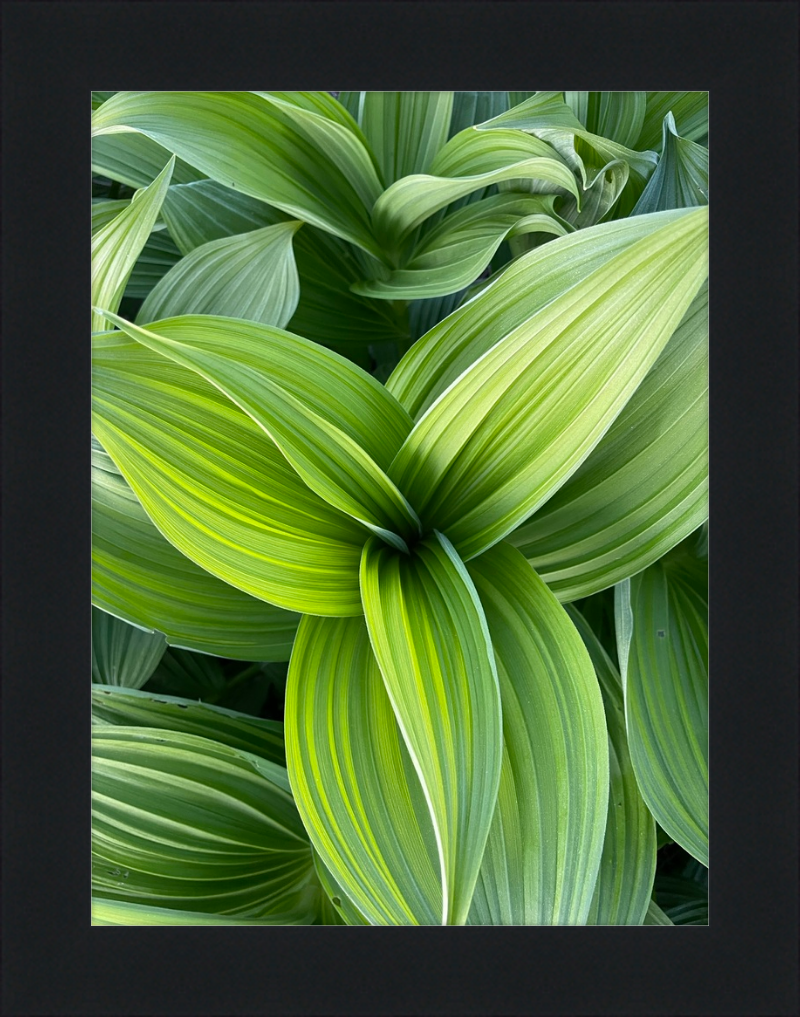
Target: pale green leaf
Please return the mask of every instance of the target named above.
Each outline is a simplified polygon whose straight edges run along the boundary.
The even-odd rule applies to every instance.
[[[295,909],[282,914],[276,913],[262,919],[250,919],[188,911],[183,911],[150,904],[137,904],[126,901],[105,899],[101,897],[92,897],[91,926],[259,926],[300,925],[309,924],[305,919],[308,914]]]
[[[248,595],[213,576],[178,551],[156,528],[110,457],[93,436],[92,443],[92,602],[98,607],[141,628],[163,633],[169,644],[236,659],[288,660],[299,617]]]
[[[504,91],[455,91],[453,101],[453,106],[449,129],[448,140],[463,130],[505,112],[509,106],[509,93]]]
[[[162,657],[167,645],[163,633],[143,631],[94,607],[92,611],[92,682],[132,689],[140,689],[149,679]]]
[[[402,268],[392,271],[386,279],[367,281],[354,285],[351,289],[360,294],[391,299],[416,299],[445,295],[467,286],[484,270],[504,239],[526,233],[543,232],[560,236],[569,231],[553,216],[553,195],[522,195],[515,192],[505,192],[478,201],[447,215],[440,223],[425,233]]]
[[[104,103],[93,115],[94,136],[137,130],[181,157],[208,176],[344,238],[380,259],[382,253],[375,241],[369,219],[370,204],[364,202],[365,193],[380,193],[378,180],[367,181],[369,155],[353,131],[322,114],[292,103],[277,93],[261,95],[247,92],[121,92]],[[354,170],[354,176],[343,172],[342,165]]]
[[[364,926],[370,923],[347,896],[322,861],[318,854],[315,850],[314,855],[315,866],[320,883],[336,914],[336,921],[327,922],[324,924],[336,924]]]
[[[651,897],[656,866],[657,845],[655,823],[641,796],[631,762],[627,741],[622,684],[619,674],[601,644],[580,612],[569,606],[567,612],[589,651],[603,698],[609,741],[610,782],[607,819],[602,858],[588,920],[590,925],[642,925]]]
[[[639,138],[644,122],[647,103],[647,93],[642,91],[597,91],[593,92],[565,92],[564,97],[566,102],[586,129],[593,134],[602,136],[628,148],[632,148]]]
[[[91,293],[92,305],[115,311],[119,306],[128,280],[160,213],[160,208],[169,185],[174,163],[172,158],[153,183],[137,193],[129,206],[92,236],[92,272]],[[98,331],[106,327],[103,317],[92,310],[92,331]]]
[[[586,924],[603,846],[609,783],[608,739],[601,698],[590,659],[579,635],[563,609],[517,551],[501,543],[468,565],[487,618],[497,663],[502,701],[504,752],[497,805],[470,913],[470,924],[553,925]]]
[[[387,381],[387,387],[417,421],[462,373],[511,332],[521,326],[539,310],[637,242],[686,213],[673,212],[600,225],[554,241],[515,260],[413,346]]]
[[[435,212],[461,197],[502,181],[533,180],[547,193],[570,192],[579,200],[579,191],[573,174],[550,146],[518,131],[482,132],[469,128],[452,138],[433,161],[429,174],[414,174],[399,180],[385,191],[376,202],[373,211],[374,229],[386,249],[392,253],[397,265],[403,260],[403,243],[414,228]]]
[[[102,897],[183,910],[258,918],[293,915],[295,920],[313,921],[318,909],[320,890],[313,865],[310,846],[293,801],[284,769],[259,757],[198,736],[152,728],[94,725],[92,731],[92,882],[94,891]]]
[[[636,390],[682,318],[707,274],[707,210],[700,208],[668,222],[581,279],[510,332],[461,375],[417,423],[390,468],[390,475],[417,509],[425,530],[435,527],[446,534],[464,559],[472,558],[506,535],[557,491],[594,448]],[[552,240],[545,252],[572,238]],[[502,289],[506,272],[494,289]]]
[[[358,583],[358,564],[366,530],[310,491],[262,429],[225,396],[195,373],[117,332],[94,336],[93,428],[156,526],[178,550],[209,572],[245,592],[288,609],[312,613],[342,615],[361,613]]]
[[[437,853],[428,809],[398,726],[370,643],[364,619],[326,619],[305,617],[300,624],[287,680],[285,720],[287,766],[296,804],[312,842],[331,878],[346,893],[339,905],[352,921],[362,914],[369,925],[436,925],[442,922],[442,891]]]
[[[303,223],[294,221],[274,225],[240,235],[212,241],[195,249],[162,278],[146,299],[137,316],[137,324],[144,324],[164,318],[186,314],[202,314],[237,317],[283,328],[294,314],[299,296],[299,283],[292,247],[292,237]]]
[[[502,754],[501,708],[497,672],[487,624],[473,582],[451,544],[438,532],[416,546],[412,556],[401,554],[372,538],[365,546],[361,569],[362,596],[369,635],[391,703],[425,795],[434,827],[444,894],[441,924],[465,924],[496,801]]]
[[[590,456],[546,504],[509,536],[562,602],[588,596],[646,568],[695,530],[708,513],[708,286],[704,284],[651,370]]]
[[[110,725],[156,728],[201,736],[231,747],[255,754],[280,765],[285,765],[285,753],[283,739],[283,726],[280,722],[252,716],[218,706],[177,697],[130,689],[121,690],[96,684],[92,690],[92,722]]]
[[[311,226],[306,226],[293,237],[294,255],[301,283],[298,306],[289,324],[292,331],[314,341],[332,347],[355,361],[365,355],[368,344],[408,339],[408,332],[395,306],[384,300],[373,300],[352,294],[350,287],[363,279],[364,274],[351,245]],[[264,203],[208,179],[194,184],[171,187],[165,199],[162,213],[172,235],[183,252],[188,253],[204,243],[286,221],[286,215]]]
[[[405,549],[404,539],[419,535],[419,522],[413,509],[384,471],[411,425],[410,418],[380,383],[347,360],[303,338],[275,328],[231,318],[191,315],[161,321],[144,330],[112,314],[108,319],[145,346],[194,371],[223,392],[263,428],[312,491],[394,545]]]
[[[645,118],[640,135],[636,143],[637,149],[651,149],[659,152],[663,139],[663,122],[668,113],[672,113],[678,134],[682,137],[701,144],[708,135],[708,92],[697,91],[695,92],[648,92]]]
[[[591,217],[606,213],[615,204],[615,215],[626,215],[642,192],[657,163],[657,157],[654,153],[637,151],[608,137],[587,130],[558,92],[537,92],[515,107],[477,126],[478,131],[504,131],[511,127],[526,132],[548,143],[581,180],[583,191],[589,191],[610,172],[616,193],[601,193],[594,198],[599,202]],[[623,163],[628,172],[621,176],[614,168]],[[598,219],[580,220],[580,226],[593,225]],[[576,221],[583,204],[579,199],[575,213]]]
[[[708,867],[708,593],[707,562],[694,557],[686,541],[654,565],[616,587],[616,609],[620,668],[624,684],[626,720],[631,757],[642,796],[658,824],[684,849]]]
[[[92,139],[92,173],[126,185],[135,189],[146,187],[163,171],[171,157],[171,152],[144,135],[134,133],[98,135]],[[202,179],[205,175],[180,159],[176,159],[172,179],[176,185]]]
[[[645,918],[642,925],[653,925],[670,926],[674,924],[671,920],[661,909],[652,899],[649,904]]]
[[[401,92],[383,91],[365,91],[358,98],[359,123],[379,165],[385,187],[410,174],[426,173],[439,150],[447,140],[453,105],[453,92],[412,91]]]
[[[658,165],[630,215],[638,215],[671,208],[691,207],[708,204],[709,172],[709,157],[707,149],[678,135],[673,115],[669,112],[664,119],[662,154]]]

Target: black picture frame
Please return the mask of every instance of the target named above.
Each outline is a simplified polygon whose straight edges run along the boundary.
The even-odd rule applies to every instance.
[[[4,3],[3,16],[3,1013],[11,1015],[480,1014],[797,1014],[797,961],[797,516],[797,7],[794,3],[465,2],[87,3]],[[711,837],[710,926],[680,930],[487,928],[365,931],[358,929],[91,928],[89,911],[90,371],[85,305],[89,290],[88,205],[89,91],[93,88],[468,88],[563,87],[563,82],[597,88],[686,87],[710,90],[711,209]]]

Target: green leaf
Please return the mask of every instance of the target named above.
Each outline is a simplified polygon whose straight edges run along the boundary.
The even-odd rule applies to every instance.
[[[329,346],[355,360],[365,355],[369,342],[408,340],[408,332],[395,307],[384,300],[367,299],[351,292],[350,287],[363,279],[364,272],[350,244],[307,225],[293,239],[294,255],[302,285],[295,314],[289,323],[290,330],[316,342]],[[204,243],[286,221],[288,216],[266,204],[213,181],[207,180],[188,185],[171,186],[161,211],[171,233],[185,254]]]
[[[583,192],[590,191],[599,186],[599,192],[595,195],[592,214],[579,219],[577,215],[584,203],[579,199],[574,213],[576,225],[585,226],[592,225],[616,203],[615,215],[626,216],[641,193],[657,162],[655,153],[637,151],[612,139],[586,129],[559,92],[537,92],[517,106],[477,127],[479,131],[504,131],[510,127],[527,132],[552,146],[559,156],[581,179]],[[602,186],[605,176],[610,173],[613,188],[607,193]],[[618,174],[619,165],[624,165],[626,172]],[[610,111],[609,124],[617,119]],[[626,195],[622,200],[623,187]]]
[[[470,924],[586,924],[603,846],[609,783],[608,742],[602,704],[592,664],[579,635],[562,608],[518,552],[501,543],[470,563],[469,569],[484,608],[496,657],[502,702],[504,751],[497,805],[470,913]]]
[[[445,295],[468,285],[484,270],[504,239],[530,232],[543,232],[564,236],[568,231],[553,215],[553,195],[521,195],[515,192],[504,192],[470,204],[450,214],[424,235],[403,268],[392,271],[386,279],[361,282],[351,287],[357,293],[390,299],[416,299]]]
[[[655,823],[640,794],[630,757],[627,741],[622,684],[619,674],[604,649],[580,612],[568,606],[567,612],[590,654],[602,695],[609,740],[610,789],[608,803],[608,814],[602,858],[588,923],[592,925],[642,925],[650,902],[656,866],[657,841]]]
[[[287,680],[285,722],[287,766],[295,801],[314,848],[345,896],[341,897],[343,912],[352,918],[361,913],[370,925],[436,925],[442,921],[442,892],[437,851],[425,798],[398,727],[370,642],[364,619],[327,619],[305,616],[300,624]],[[356,909],[351,915],[348,902]]]
[[[171,152],[144,135],[134,133],[99,135],[92,139],[92,173],[119,182],[135,189],[145,187],[154,181],[170,161]],[[176,159],[172,179],[176,185],[202,179],[205,175],[180,159]]]
[[[556,492],[594,448],[640,384],[682,318],[707,274],[707,210],[702,208],[667,223],[581,279],[510,332],[461,375],[417,423],[388,471],[419,513],[425,531],[434,527],[445,533],[466,561],[504,537]],[[509,273],[504,273],[494,289],[502,292]],[[545,252],[572,238],[552,240]],[[470,324],[479,329],[477,313]]]
[[[150,293],[137,316],[137,323],[141,324],[183,314],[202,314],[237,317],[283,328],[294,314],[299,296],[299,282],[292,247],[292,237],[303,223],[294,221],[274,225],[240,235],[209,242],[194,250],[165,275]]]
[[[594,92],[564,92],[565,102],[573,111],[577,118],[590,133],[600,135],[625,147],[632,148],[640,136],[645,117],[647,101],[647,93],[642,91],[598,91]]]
[[[402,555],[372,539],[364,547],[361,570],[362,596],[369,635],[393,709],[423,789],[435,831],[444,894],[442,924],[465,924],[496,801],[502,754],[501,711],[497,672],[487,624],[473,582],[449,541],[438,532],[416,546],[412,556]]]
[[[651,900],[644,920],[642,925],[655,925],[670,926],[674,924],[655,902]]]
[[[305,919],[307,914],[295,909],[282,914],[276,913],[262,919],[249,919],[179,910],[144,904],[137,904],[125,901],[111,900],[93,896],[91,926],[237,926],[298,925],[309,924]]]
[[[219,580],[179,552],[156,528],[109,456],[93,436],[92,443],[92,602],[98,607],[141,628],[163,633],[169,644],[236,659],[288,660],[299,616],[269,605]]]
[[[213,179],[273,205],[350,241],[380,259],[381,253],[370,227],[369,210],[381,189],[369,155],[354,130],[330,118],[334,111],[317,112],[281,97],[289,93],[208,92],[121,92],[104,103],[93,115],[94,136],[133,130],[141,132],[176,154]],[[344,108],[331,99],[331,106],[346,115]]]
[[[637,149],[651,149],[659,152],[663,139],[662,127],[665,116],[671,112],[675,120],[677,132],[682,138],[701,143],[708,136],[708,92],[699,91],[695,92],[648,92],[645,117],[640,135],[636,143]]]
[[[544,506],[507,537],[524,555],[562,602],[588,596],[646,568],[701,525],[708,511],[708,286],[703,285],[651,370],[601,441],[581,466]]]
[[[283,725],[279,722],[251,716],[225,708],[180,697],[162,695],[130,689],[120,690],[109,686],[95,685],[92,690],[92,722],[118,726],[156,728],[204,737],[236,749],[255,754],[281,766],[285,766],[285,753],[283,741]]]
[[[317,874],[326,896],[329,900],[332,908],[336,911],[337,920],[324,923],[362,926],[371,924],[346,895],[322,861],[315,850],[314,857]]]
[[[625,711],[631,757],[643,799],[659,825],[690,854],[708,867],[708,621],[707,562],[693,557],[685,542],[656,564],[616,587],[617,639],[625,695]]]
[[[112,314],[109,319],[143,345],[195,372],[222,391],[269,435],[309,488],[329,503],[397,547],[405,548],[404,538],[419,534],[419,522],[408,501],[383,471],[412,425],[408,415],[377,381],[346,360],[305,339],[281,330],[237,319],[189,315],[156,323],[146,331]]]
[[[92,730],[93,890],[102,897],[182,910],[260,918],[292,915],[295,921],[312,922],[318,908],[320,890],[314,869],[311,851],[282,768],[259,757],[198,736],[150,728],[94,725]]]
[[[505,112],[509,106],[509,93],[502,91],[455,91],[453,101],[453,106],[449,129],[448,140],[463,130]]]
[[[361,614],[357,568],[366,530],[310,491],[262,429],[245,413],[200,376],[117,332],[94,336],[93,396],[95,433],[128,481],[151,520],[175,547],[201,567],[246,593],[290,610],[324,614]],[[306,381],[298,371],[296,385]],[[242,323],[244,330],[260,328]]]
[[[392,252],[396,262],[401,257],[402,245],[413,229],[434,213],[459,198],[501,181],[532,179],[546,192],[559,193],[559,187],[571,193],[579,200],[578,188],[572,173],[550,146],[516,131],[482,133],[470,128],[453,137],[439,153],[431,166],[429,174],[414,174],[397,181],[378,198],[373,209],[374,230],[387,251]]]
[[[662,154],[658,165],[641,196],[632,210],[631,215],[644,214],[665,209],[708,205],[709,172],[708,149],[678,135],[673,115],[669,112],[664,119]]]
[[[98,305],[113,311],[117,310],[133,268],[154,226],[170,181],[174,163],[172,158],[153,183],[136,194],[131,204],[92,236],[92,272],[91,295],[93,307]],[[105,327],[104,318],[92,310],[92,331],[99,331]]]
[[[604,224],[554,241],[539,249],[523,255],[486,283],[456,310],[433,328],[410,349],[387,382],[387,387],[416,420],[475,362],[512,331],[520,327],[539,310],[637,242],[686,213],[674,212]]]
[[[143,631],[100,610],[92,608],[92,682],[138,690],[147,682],[161,659],[167,646],[166,639],[162,633]]]
[[[375,157],[381,172],[383,185],[388,186],[406,175],[426,172],[438,151],[446,143],[453,105],[453,92],[410,91],[404,92],[365,91],[358,95],[358,122]]]
[[[158,283],[181,259],[180,252],[166,231],[152,232],[135,264],[125,289],[124,298],[145,299]]]

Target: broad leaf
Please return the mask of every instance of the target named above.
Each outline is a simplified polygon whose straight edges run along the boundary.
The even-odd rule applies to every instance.
[[[663,140],[663,122],[668,113],[672,113],[679,136],[701,144],[708,135],[708,92],[662,92],[647,92],[646,111],[641,133],[635,145],[640,150],[649,149],[659,151]]]
[[[118,308],[133,268],[154,226],[170,181],[174,163],[172,158],[153,183],[136,194],[133,201],[106,225],[92,235],[92,273],[91,294],[92,304],[115,312]],[[92,331],[98,331],[106,327],[103,317],[92,310]]]
[[[450,214],[426,233],[402,268],[391,272],[386,279],[363,282],[352,287],[354,291],[365,295],[395,299],[415,299],[445,295],[468,285],[484,270],[504,239],[530,232],[543,232],[560,236],[569,232],[553,215],[553,195],[521,195],[515,192],[507,192],[478,201]]]
[[[299,296],[299,283],[292,247],[292,237],[302,223],[291,220],[240,235],[213,241],[195,249],[162,278],[146,299],[137,316],[137,323],[141,324],[183,314],[203,314],[241,318],[283,328],[294,314]]]
[[[110,457],[93,437],[92,442],[92,601],[96,606],[139,627],[163,634],[169,644],[236,659],[288,660],[299,617],[250,596],[210,574],[178,551],[156,528]]]
[[[591,134],[600,135],[625,147],[632,148],[639,138],[644,121],[647,102],[647,93],[642,91],[618,91],[570,92],[564,91],[564,98],[578,119]]]
[[[151,728],[96,725],[92,729],[93,889],[103,897],[184,910],[258,918],[293,915],[311,922],[318,908],[320,892],[309,844],[293,802],[284,768],[253,755],[198,736]]]
[[[415,174],[398,181],[386,190],[375,203],[373,217],[375,231],[385,248],[392,253],[396,264],[402,264],[403,244],[413,229],[434,213],[459,198],[501,181],[534,179],[548,193],[570,192],[579,200],[579,193],[573,174],[549,145],[516,131],[481,133],[471,127],[456,136],[439,152],[428,174]]]
[[[603,846],[609,783],[608,741],[602,703],[592,665],[579,635],[563,609],[517,551],[502,543],[468,565],[486,615],[496,658],[502,699],[504,751],[497,805],[470,913],[469,924],[586,924]]]
[[[163,277],[181,261],[181,254],[169,235],[164,229],[150,235],[135,264],[126,286],[124,294],[125,298],[140,299],[146,298]]]
[[[411,424],[407,414],[380,383],[349,362],[307,340],[281,330],[235,319],[206,316],[187,316],[161,321],[144,330],[112,314],[109,319],[145,346],[192,370],[222,391],[269,435],[309,488],[329,503],[397,547],[405,548],[404,538],[419,534],[419,522],[413,509],[384,471]]]
[[[136,189],[148,186],[164,169],[170,160],[172,153],[146,136],[135,133],[98,135],[92,139],[92,173],[105,177]],[[205,175],[180,159],[176,159],[172,179],[176,185],[202,179]]]
[[[308,913],[295,908],[285,913],[273,913],[268,918],[258,919],[250,919],[180,910],[145,904],[137,904],[126,901],[105,899],[93,896],[91,926],[255,926],[300,925],[309,924],[307,920]]]
[[[496,801],[502,754],[501,707],[494,655],[483,611],[471,578],[449,541],[437,533],[417,545],[412,556],[400,554],[372,538],[365,546],[361,569],[362,596],[369,635],[391,703],[425,795],[434,827],[444,890],[442,924],[463,924],[466,920]]]
[[[448,140],[465,129],[505,112],[509,106],[509,93],[504,91],[455,91],[453,99],[453,106],[449,129]]]
[[[369,176],[370,156],[353,130],[327,116],[287,100],[281,94],[237,92],[120,92],[93,113],[93,132],[95,136],[134,130],[146,135],[212,178],[336,234],[380,258],[381,252],[372,235],[368,210],[381,188],[376,175]],[[331,104],[344,113],[343,107],[331,100]]]
[[[657,848],[655,823],[641,796],[631,762],[627,741],[622,684],[619,674],[587,622],[577,610],[568,607],[567,612],[589,651],[603,698],[609,741],[610,783],[606,829],[601,863],[588,923],[594,925],[642,925],[652,894]]]
[[[289,671],[286,694],[285,727],[287,766],[296,803],[315,850],[344,894],[344,912],[349,900],[370,925],[436,925],[442,922],[442,890],[437,852],[427,806],[389,701],[363,619],[326,619],[306,617],[301,621]]]
[[[366,530],[311,492],[258,424],[200,376],[117,332],[94,336],[93,400],[95,433],[128,481],[151,520],[178,550],[206,570],[247,593],[291,610],[334,615],[361,614],[357,568]]]
[[[364,273],[351,245],[313,227],[307,225],[293,237],[294,256],[302,283],[297,308],[289,324],[291,331],[333,348],[359,363],[366,354],[368,344],[386,341],[408,340],[408,331],[396,307],[387,301],[370,299],[351,293],[350,286],[363,280]],[[264,203],[213,181],[207,180],[188,185],[171,186],[161,211],[172,235],[183,252],[188,254],[201,244],[286,221],[286,215]]]
[[[460,307],[433,328],[410,349],[387,382],[387,387],[416,420],[477,360],[546,305],[639,241],[686,214],[681,211],[604,224],[556,240],[519,258],[471,293]]]
[[[685,138],[679,137],[672,113],[668,113],[664,120],[662,154],[658,165],[630,215],[644,214],[670,208],[690,207],[708,204],[709,173],[708,150]]]
[[[332,908],[336,911],[337,917],[336,921],[329,922],[325,924],[338,924],[363,926],[371,924],[346,895],[315,851],[314,859],[318,877]]]
[[[655,902],[651,900],[644,920],[642,925],[653,925],[670,926],[674,924]]]
[[[92,612],[92,682],[138,690],[147,682],[161,659],[167,646],[166,639],[162,633],[144,631],[93,607]]]
[[[407,175],[427,172],[434,158],[447,139],[453,105],[453,92],[412,91],[401,92],[383,91],[365,91],[358,96],[358,121],[380,168],[384,187]]]
[[[510,128],[524,131],[550,144],[567,165],[580,177],[584,193],[600,185],[600,193],[594,197],[597,205],[590,218],[575,223],[582,226],[592,225],[615,204],[615,215],[626,215],[641,193],[657,162],[655,153],[637,151],[617,141],[586,129],[559,92],[542,92],[535,93],[518,105],[477,127],[481,131],[504,131]],[[602,181],[609,172],[612,177],[613,193],[603,194]],[[579,200],[574,212],[576,219],[583,203]],[[623,164],[626,171],[620,175],[616,169]]]
[[[708,622],[707,561],[693,557],[685,541],[665,558],[617,586],[616,612],[620,667],[624,685],[626,719],[631,757],[642,796],[657,822],[677,843],[708,867]]]
[[[285,753],[283,739],[283,725],[279,722],[251,716],[221,707],[173,696],[166,696],[130,689],[120,690],[106,686],[97,685],[92,688],[92,722],[111,725],[157,728],[205,737],[230,747],[255,754],[279,765],[285,765]]]
[[[704,283],[672,337],[636,392],[585,462],[540,510],[507,537],[524,555],[562,601],[588,596],[646,568],[695,530],[708,515],[708,286]]]
[[[557,491],[594,448],[634,393],[684,315],[707,273],[707,210],[694,210],[670,221],[582,279],[506,335],[466,371],[419,420],[388,471],[419,513],[425,530],[435,527],[446,534],[466,561],[504,537]],[[570,237],[554,240],[545,250],[553,248]]]

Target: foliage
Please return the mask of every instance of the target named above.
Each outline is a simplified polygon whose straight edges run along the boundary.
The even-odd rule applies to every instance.
[[[403,924],[695,924],[707,922],[708,809],[707,724],[707,96],[703,93],[96,92],[92,94],[93,923],[102,925]]]

